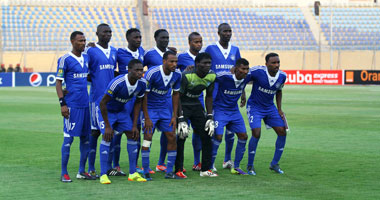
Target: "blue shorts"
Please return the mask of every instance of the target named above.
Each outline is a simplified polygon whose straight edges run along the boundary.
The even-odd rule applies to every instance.
[[[136,101],[136,97],[135,96],[125,104],[125,109],[128,110],[129,114],[130,112],[130,117],[133,122],[134,115],[133,110],[134,110],[134,106]],[[137,126],[140,126],[141,128],[141,118],[142,110],[141,110],[138,117]]]
[[[95,102],[90,102],[90,107],[91,123],[91,130],[99,130],[99,126],[97,122],[98,122],[98,111],[96,109],[98,108],[99,110],[99,104]]]
[[[244,120],[239,110],[233,111],[226,111],[218,109],[214,109],[215,134],[218,135],[223,135],[224,131],[224,127],[225,127],[230,131],[236,133],[246,133],[246,129]]]
[[[64,126],[63,127],[64,137],[72,137],[76,136],[77,137],[82,136],[86,136],[90,134],[91,134],[91,129],[90,114],[89,109],[88,107],[84,108],[74,108],[68,107],[69,111],[69,117],[68,119],[64,118],[63,121]]]
[[[247,114],[249,122],[251,129],[257,128],[261,128],[261,120],[263,119],[265,123],[266,124],[272,127],[284,127],[285,125],[283,120],[279,114],[277,108],[273,106],[272,108],[268,109],[260,109],[252,107],[248,105],[247,106]]]
[[[165,132],[172,132],[173,130],[173,126],[171,125],[170,127],[169,125],[171,121],[172,115],[171,109],[167,108],[168,109],[154,109],[148,108],[148,113],[151,120],[153,124],[153,132],[157,127],[160,131]],[[144,132],[145,134],[145,131]]]
[[[118,132],[131,131],[133,126],[133,121],[131,120],[129,111],[126,109],[121,110],[123,111],[117,112],[109,112],[108,110],[108,119],[112,129],[118,131]],[[100,107],[98,110],[97,108],[98,114],[98,123],[99,127],[98,127],[102,134],[104,134],[105,128],[105,126],[103,118],[101,114]]]

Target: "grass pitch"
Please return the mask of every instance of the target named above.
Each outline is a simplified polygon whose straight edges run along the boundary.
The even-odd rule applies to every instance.
[[[199,178],[199,173],[191,171],[193,161],[191,140],[187,140],[185,154],[185,167],[189,178],[185,180],[165,180],[163,173],[153,174],[153,181],[144,183],[129,182],[126,177],[111,177],[112,185],[102,185],[97,181],[75,180],[79,162],[79,149],[78,138],[73,142],[68,168],[73,183],[60,183],[60,152],[62,141],[62,119],[54,87],[47,87],[34,88],[29,87],[9,88],[0,88],[0,199],[162,199],[380,199],[380,174],[378,168],[380,161],[380,86],[285,86],[283,94],[283,109],[287,115],[291,132],[288,136],[283,156],[280,162],[282,168],[286,173],[282,175],[274,174],[268,168],[273,155],[276,136],[273,130],[263,130],[257,151],[255,162],[257,176],[245,176],[231,175],[229,171],[222,169],[224,154],[224,142],[220,147],[216,165],[220,176],[216,178]],[[155,134],[151,154],[151,169],[157,163],[159,151],[159,135]],[[128,167],[125,136],[123,135],[120,165],[127,173]],[[245,169],[247,158],[247,151],[240,166]],[[97,156],[96,167],[99,171],[99,160]],[[243,116],[246,117],[245,108],[241,108]],[[247,93],[251,90],[248,86]]]

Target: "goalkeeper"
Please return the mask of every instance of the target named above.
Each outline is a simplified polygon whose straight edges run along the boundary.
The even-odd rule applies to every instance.
[[[200,176],[211,177],[215,177],[219,176],[211,171],[212,149],[212,145],[211,138],[214,133],[214,124],[212,110],[213,99],[212,96],[216,74],[210,69],[212,60],[211,56],[207,53],[201,53],[196,56],[194,69],[183,72],[182,77],[180,91],[180,98],[178,124],[177,154],[175,166],[176,173],[183,171],[184,155],[184,144],[188,135],[189,129],[187,123],[189,119],[194,128],[194,132],[200,135],[202,146],[202,164]],[[205,89],[206,90],[205,107],[206,105],[207,115],[198,98],[202,94]]]

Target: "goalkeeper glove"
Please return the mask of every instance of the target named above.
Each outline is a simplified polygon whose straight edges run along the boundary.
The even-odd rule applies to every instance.
[[[187,137],[188,137],[189,131],[189,127],[183,116],[180,116],[178,119],[178,134],[179,138],[183,139]]]
[[[208,114],[207,116],[207,120],[205,126],[205,131],[209,133],[207,134],[211,137],[213,136],[215,129],[214,131],[215,127],[213,117],[213,115],[212,114]]]

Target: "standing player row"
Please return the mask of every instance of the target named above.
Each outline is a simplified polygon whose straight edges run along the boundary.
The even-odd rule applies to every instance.
[[[182,134],[187,133],[187,120],[191,121],[197,137],[193,137],[194,155],[194,163],[193,170],[201,170],[201,176],[217,176],[213,164],[224,127],[230,128],[228,142],[232,142],[226,149],[226,157],[222,167],[231,169],[231,173],[247,174],[238,167],[244,153],[247,136],[243,119],[237,107],[237,101],[244,92],[247,80],[257,82],[248,70],[248,62],[240,57],[239,49],[229,43],[232,34],[231,27],[227,24],[222,24],[217,28],[220,39],[215,45],[208,46],[205,53],[198,54],[202,46],[202,37],[196,32],[189,34],[189,51],[178,56],[173,53],[174,48],[168,48],[169,34],[164,28],[155,32],[156,47],[142,55],[144,51],[141,46],[141,35],[138,29],[127,30],[128,47],[117,49],[108,46],[112,33],[108,25],[102,24],[97,28],[98,43],[83,54],[85,39],[81,32],[74,32],[71,36],[73,51],[59,59],[57,75],[57,93],[61,103],[61,111],[64,118],[64,142],[62,146],[62,181],[71,182],[66,169],[71,144],[74,136],[81,136],[81,165],[76,178],[95,179],[96,175],[94,166],[97,140],[101,131],[103,135],[100,147],[101,183],[111,183],[107,175],[126,175],[120,169],[118,163],[120,152],[120,139],[123,132],[127,135],[130,173],[128,179],[132,181],[143,181],[150,180],[150,174],[155,172],[149,168],[149,151],[153,132],[155,126],[162,131],[160,159],[156,169],[166,171],[166,178],[186,178],[183,167],[183,147],[186,137]],[[268,120],[274,113],[265,113],[253,118],[257,112],[249,113],[253,136],[248,147],[255,149],[260,135],[260,128],[253,124],[254,119],[265,119],[275,130],[279,136],[285,136],[283,125],[280,95],[276,95],[278,113],[274,119]],[[265,71],[268,76],[268,80],[276,82],[273,88],[258,87],[257,90],[269,93],[268,98],[259,101],[271,101],[268,105],[275,108],[273,102],[274,95],[279,94],[286,77],[283,73],[278,71],[279,61],[270,68],[267,63],[279,56],[275,54],[269,54],[266,59],[267,66],[256,72]],[[144,112],[143,118],[144,136],[142,151],[142,161],[144,169],[144,179],[136,171],[136,167],[140,145],[138,122],[141,104]],[[87,92],[84,88],[88,68],[91,84],[90,99],[92,132],[89,137],[85,103]],[[186,98],[193,98],[190,104],[185,104],[179,109],[180,137],[176,139],[175,133],[178,102],[186,102]],[[191,116],[200,116],[204,109],[202,93],[207,88],[206,103],[207,117],[200,121]],[[238,135],[239,140],[234,165],[231,161],[234,132]],[[236,122],[226,120],[224,116],[214,124],[212,110],[213,103],[215,117],[235,113]],[[195,64],[195,68],[183,74],[176,70],[177,62],[179,70]],[[194,113],[184,111],[194,103],[201,106]],[[228,83],[225,79],[228,74],[232,84],[228,85],[226,90],[222,86],[219,90],[219,83]],[[248,174],[254,175],[253,159],[250,152],[252,164],[248,163]],[[66,81],[68,93],[64,98],[62,90],[62,80]],[[281,173],[278,163],[274,159],[270,168]],[[89,173],[84,172],[84,165],[89,151]],[[141,79],[143,62],[148,68],[145,79]],[[119,72],[123,74],[113,79],[116,67],[118,62]],[[167,169],[164,163],[166,151],[168,151],[168,164]],[[231,110],[224,108],[225,103],[232,105]],[[241,72],[240,79],[236,80],[238,70],[246,72]],[[225,102],[229,98],[228,94],[234,96],[234,100]],[[199,156],[201,148],[203,165],[201,165]],[[242,107],[245,103],[245,96],[242,96]],[[239,91],[228,90],[228,87],[234,88]],[[211,139],[215,128],[217,134]],[[187,89],[197,94],[186,93]],[[273,124],[271,120],[282,122]],[[173,173],[173,163],[177,164]],[[165,108],[161,105],[172,105]],[[203,128],[207,128],[208,136]],[[250,103],[247,110],[251,111]],[[234,65],[234,71],[229,72]],[[246,69],[240,70],[244,65]],[[255,98],[251,95],[250,100]],[[195,59],[199,55],[199,60]]]

